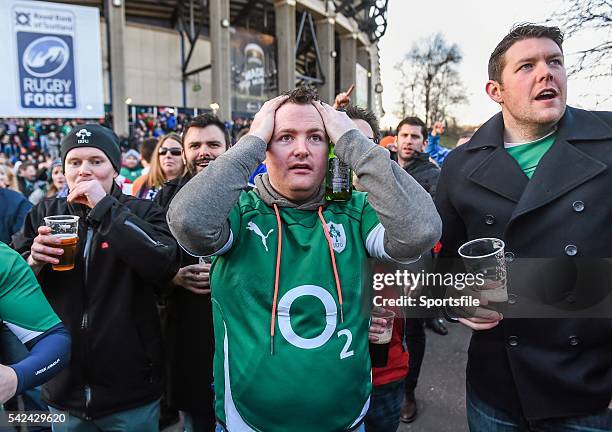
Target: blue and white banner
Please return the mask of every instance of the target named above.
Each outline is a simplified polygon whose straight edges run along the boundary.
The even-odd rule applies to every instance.
[[[95,8],[31,1],[3,0],[0,4],[0,40],[8,42],[8,50],[2,57],[0,71],[0,117],[46,117],[85,118],[100,117],[104,116],[100,39],[99,10]]]

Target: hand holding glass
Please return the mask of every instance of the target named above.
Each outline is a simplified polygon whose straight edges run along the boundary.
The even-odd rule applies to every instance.
[[[64,250],[63,254],[58,257],[59,263],[52,266],[53,270],[58,271],[62,271],[73,270],[75,263],[76,248],[78,241],[78,225],[79,217],[71,215],[58,215],[56,216],[49,216],[44,218],[45,225],[51,228],[51,234],[60,240],[60,247]]]

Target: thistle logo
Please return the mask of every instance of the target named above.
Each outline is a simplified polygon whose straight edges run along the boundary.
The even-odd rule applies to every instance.
[[[61,71],[66,65],[70,57],[70,51],[68,45],[60,38],[53,36],[45,36],[34,40],[28,45],[24,52],[22,59],[24,69],[31,75],[38,78],[44,78],[55,75]]]
[[[83,128],[84,129],[79,130],[75,135],[79,138],[77,142],[80,144],[87,143],[89,143],[89,140],[87,138],[91,136],[91,132],[90,132]]]

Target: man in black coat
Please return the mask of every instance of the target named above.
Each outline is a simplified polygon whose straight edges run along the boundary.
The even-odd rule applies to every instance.
[[[186,432],[207,432],[214,429],[215,419],[213,408],[214,394],[211,387],[213,382],[212,365],[214,350],[214,340],[212,322],[212,309],[209,279],[210,262],[203,258],[201,262],[198,257],[191,256],[181,249],[181,267],[172,282],[174,288],[167,300],[167,318],[163,319],[168,341],[168,355],[170,362],[170,373],[168,390],[169,404],[183,412]],[[229,136],[222,122],[212,115],[205,114],[196,117],[187,125],[183,133],[184,156],[187,169],[186,175],[167,182],[156,196],[155,201],[166,211],[176,193],[192,178],[207,167],[209,163],[229,148]]]
[[[584,111],[565,106],[567,81],[562,50],[563,35],[557,27],[522,25],[515,28],[498,44],[489,61],[489,80],[485,88],[490,98],[501,105],[501,111],[482,126],[468,143],[451,152],[443,165],[435,203],[444,223],[440,257],[456,257],[459,246],[469,240],[486,237],[500,237],[505,243],[506,261],[511,275],[514,261],[520,258],[563,258],[571,265],[581,257],[599,258],[612,256],[612,243],[610,187],[612,183],[612,113]],[[569,430],[612,431],[612,411],[609,407],[612,396],[612,319],[511,319],[494,312],[459,319],[475,331],[470,345],[467,372],[467,410],[470,431]],[[581,295],[606,287],[604,277],[583,288]],[[521,292],[537,292],[541,287],[539,283],[526,284]],[[565,294],[568,305],[577,300],[573,295]],[[528,298],[520,296],[513,301],[518,305]],[[526,281],[533,275],[523,272]]]
[[[47,299],[72,335],[71,364],[43,387],[43,399],[55,410],[70,411],[70,418],[66,430],[115,430],[148,431],[157,429],[160,399],[163,387],[163,362],[160,327],[156,307],[156,293],[171,280],[178,270],[177,244],[168,230],[163,210],[152,202],[123,195],[113,180],[118,176],[121,160],[118,138],[113,132],[97,124],[88,124],[75,127],[61,143],[62,163],[70,192],[66,198],[47,198],[31,209],[21,231],[12,237],[14,248],[24,256],[37,277]],[[64,252],[57,237],[51,235],[51,228],[45,225],[45,216],[68,215],[78,216],[78,241],[74,254],[75,268],[64,271],[53,270],[51,265],[59,263],[59,258]]]

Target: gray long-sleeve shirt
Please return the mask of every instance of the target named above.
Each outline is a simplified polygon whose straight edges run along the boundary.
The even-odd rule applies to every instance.
[[[353,129],[345,133],[338,141],[335,147],[335,154],[350,166],[359,178],[359,182],[368,193],[368,200],[376,212],[385,231],[384,247],[386,254],[399,261],[405,261],[418,256],[432,247],[441,235],[441,221],[430,196],[410,175],[389,158],[387,150],[373,143],[357,130]],[[228,241],[230,233],[227,217],[247,184],[250,175],[265,158],[267,144],[256,136],[246,135],[236,145],[220,156],[182,188],[170,204],[167,218],[170,229],[183,248],[195,255],[210,255],[220,250]]]

